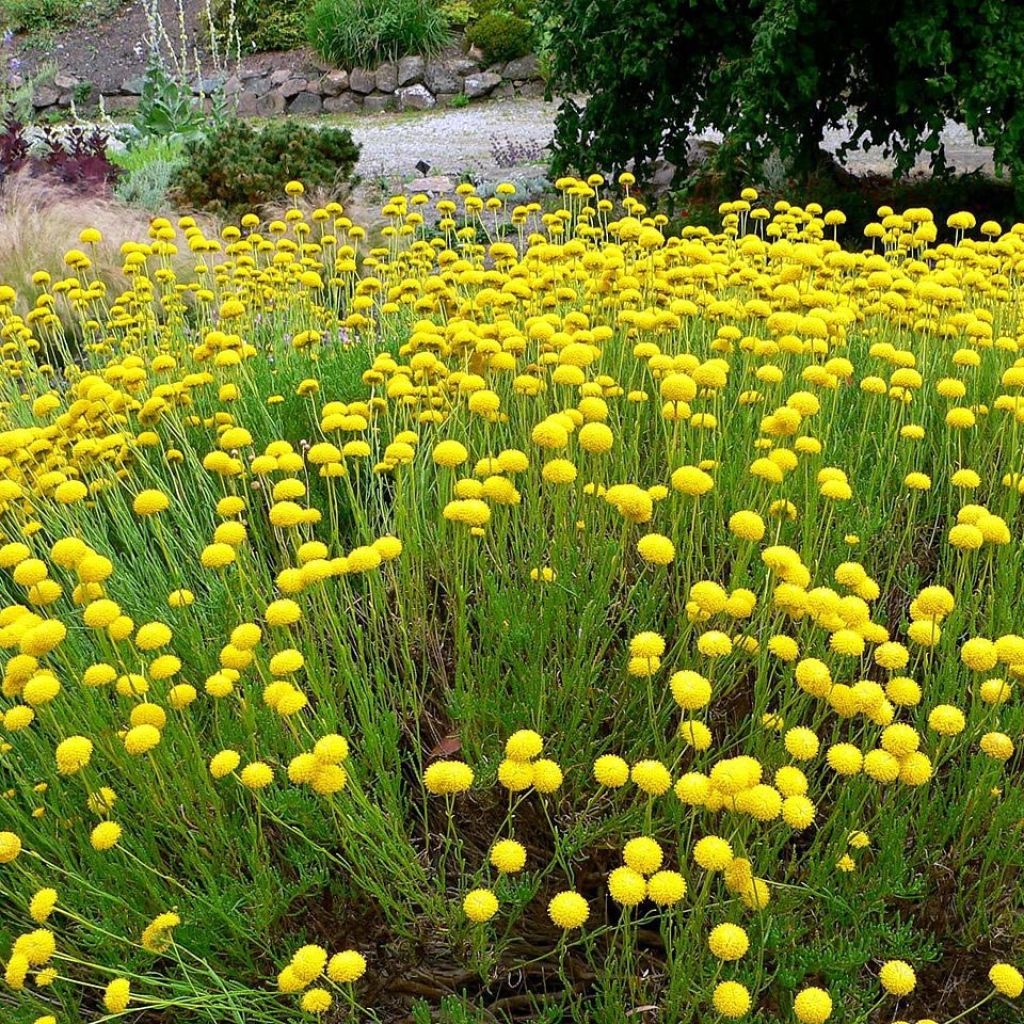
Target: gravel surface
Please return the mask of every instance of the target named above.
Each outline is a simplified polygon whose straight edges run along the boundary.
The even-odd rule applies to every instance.
[[[498,170],[492,150],[492,140],[507,137],[525,144],[546,144],[552,135],[556,104],[530,98],[477,104],[459,109],[440,109],[413,114],[389,114],[347,117],[343,122],[363,148],[359,167],[364,177],[383,174],[402,179],[421,176],[414,166],[420,159],[431,165],[430,174],[453,174],[467,169],[488,173]],[[959,171],[992,170],[991,150],[974,144],[966,127],[949,121],[942,135],[949,163]],[[853,173],[891,172],[893,163],[884,157],[881,149],[875,148],[850,154],[847,165]],[[828,132],[824,146],[832,152],[849,136],[842,130]],[[722,136],[708,132],[700,138],[718,142]],[[927,169],[927,156],[919,160],[919,168]]]
[[[381,175],[403,179],[423,176],[415,166],[420,160],[430,165],[429,175],[456,174],[468,170],[489,175],[499,170],[492,145],[508,138],[522,147],[540,151],[552,138],[556,104],[532,99],[490,101],[461,108],[436,109],[417,113],[348,116],[342,121],[362,148],[359,169],[364,178]],[[545,154],[537,152],[541,160]]]

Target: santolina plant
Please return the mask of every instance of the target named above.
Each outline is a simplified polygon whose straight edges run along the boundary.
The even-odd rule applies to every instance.
[[[761,208],[752,189],[724,207],[721,232],[689,228],[673,238],[634,196],[627,176],[561,180],[559,209],[517,204],[512,184],[485,201],[464,185],[454,198],[393,197],[379,246],[335,204],[309,210],[295,181],[286,215],[267,224],[251,213],[214,235],[189,218],[153,220],[148,237],[121,246],[125,285],[105,284],[95,271],[102,233],[86,228],[60,267],[38,268],[29,288],[0,287],[0,554],[2,697],[0,867],[3,1019],[15,1022],[142,1021],[619,1021],[650,1011],[667,1021],[1017,1021],[1022,991],[1020,709],[1024,380],[1019,299],[1024,233],[958,213],[942,231],[927,210],[881,211],[860,251],[839,245],[843,214],[808,205]]]

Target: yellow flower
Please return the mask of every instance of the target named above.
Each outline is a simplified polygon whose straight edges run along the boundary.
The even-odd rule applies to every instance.
[[[908,995],[914,988],[916,984],[916,976],[912,967],[903,960],[890,960],[883,964],[879,973],[879,981],[887,993],[900,997]]]
[[[589,916],[589,907],[586,900],[576,892],[571,890],[558,893],[548,903],[548,915],[556,926],[566,930],[571,930],[582,926],[587,920]]]
[[[715,1010],[724,1017],[728,1019],[738,1019],[746,1015],[751,1005],[751,998],[748,990],[741,984],[732,980],[718,983],[714,991],[712,1000]]]
[[[749,939],[744,929],[734,924],[725,923],[715,926],[711,931],[708,942],[711,952],[719,959],[723,961],[732,961],[740,959],[747,951],[749,947]]]
[[[484,923],[494,916],[498,909],[498,900],[490,889],[476,889],[467,894],[463,902],[463,908],[466,915],[473,923]]]
[[[988,976],[995,989],[1002,995],[1011,999],[1018,999],[1024,991],[1024,977],[1021,972],[1009,964],[1000,962],[993,965],[989,972]]]
[[[514,840],[501,840],[492,847],[490,855],[490,862],[499,872],[513,874],[522,870],[526,861],[526,849],[518,842]]]
[[[364,956],[355,950],[347,950],[334,954],[330,959],[327,966],[327,975],[334,982],[348,984],[355,982],[365,973],[367,964]]]
[[[90,838],[91,845],[98,851],[106,851],[118,844],[122,834],[122,826],[112,821],[104,821],[93,828]]]
[[[130,1000],[130,982],[124,978],[116,978],[107,985],[104,994],[104,1004],[109,1013],[116,1014],[123,1013],[128,1007]]]
[[[833,1007],[832,999],[825,990],[815,987],[809,987],[799,991],[794,1000],[794,1013],[801,1024],[823,1024],[831,1015]]]

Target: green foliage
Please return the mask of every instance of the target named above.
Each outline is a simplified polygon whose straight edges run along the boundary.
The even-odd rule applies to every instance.
[[[530,21],[515,14],[503,11],[493,11],[485,14],[467,29],[467,38],[482,50],[488,63],[494,63],[508,61],[528,54],[533,47],[535,35],[534,28]]]
[[[154,211],[165,205],[168,192],[175,177],[185,164],[185,143],[179,135],[147,137],[126,149],[110,153],[110,160],[123,171],[114,189],[115,195],[120,199],[130,204]]]
[[[472,0],[442,0],[439,6],[450,25],[454,27],[464,28],[478,16],[478,11]]]
[[[338,188],[351,181],[359,150],[347,129],[330,127],[319,129],[291,119],[271,122],[261,130],[237,118],[224,122],[214,130],[188,143],[186,149],[186,163],[176,178],[174,192],[177,199],[188,206],[224,213],[236,213],[279,198],[288,180],[299,180],[308,188]]]
[[[940,134],[948,118],[962,118],[979,142],[994,146],[996,161],[1024,186],[1024,80],[1018,70],[1024,60],[1024,8],[992,0],[969,6],[954,0],[923,5],[913,0],[866,0],[853,6],[820,0],[677,0],[654,4],[644,0],[621,0],[610,19],[605,6],[592,0],[540,0],[539,9],[547,22],[553,89],[562,94],[588,93],[586,108],[566,100],[558,117],[555,169],[592,165],[596,153],[612,169],[636,160],[640,173],[661,153],[686,175],[686,141],[691,132],[715,126],[727,136],[718,158],[721,167],[742,167],[755,177],[769,158],[778,155],[792,174],[803,177],[821,166],[823,131],[850,123],[851,139],[838,156],[869,145],[883,146],[901,173],[909,170],[920,153],[930,153],[934,170],[946,170]]]
[[[442,8],[432,0],[317,0],[308,21],[308,39],[321,56],[335,64],[345,67],[368,66],[408,54],[427,54],[438,51],[449,39],[449,25]]]
[[[74,23],[82,6],[77,0],[0,0],[0,28],[7,27],[17,33],[33,33],[62,28]]]
[[[39,66],[33,73],[22,76],[22,83],[16,87],[8,85],[8,75],[13,76],[13,70],[7,71],[4,65],[4,54],[0,51],[0,117],[12,116],[20,122],[27,123],[35,119],[36,111],[32,104],[32,98],[37,86],[51,80],[57,69],[55,64],[47,62]]]
[[[294,48],[305,44],[308,6],[298,0],[217,0],[214,10],[215,24],[221,29],[236,34],[244,50],[269,51]]]
[[[179,136],[186,139],[197,138],[209,128],[211,116],[204,108],[204,98],[194,95],[189,84],[184,81],[180,75],[173,74],[158,62],[154,61],[149,64],[144,79],[140,102],[133,123],[135,130],[144,137],[167,136]]]
[[[80,25],[92,25],[122,6],[125,0],[0,0],[0,30],[9,29],[14,32],[35,35],[58,31]]]

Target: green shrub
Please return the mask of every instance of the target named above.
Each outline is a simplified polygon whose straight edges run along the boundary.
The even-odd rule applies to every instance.
[[[533,25],[527,20],[515,14],[502,11],[493,11],[484,15],[467,29],[467,39],[482,50],[486,60],[490,63],[505,62],[528,54],[533,47],[535,35]]]
[[[186,163],[185,142],[179,135],[143,138],[123,150],[110,152],[110,160],[123,171],[114,189],[116,197],[131,205],[155,211],[166,204],[167,195],[176,176]]]
[[[308,22],[308,37],[311,44],[324,59],[342,67],[371,66],[383,60],[394,59],[409,54],[429,54],[441,48],[449,38],[449,24],[441,8],[432,0],[317,0]]]
[[[79,15],[81,4],[76,0],[0,0],[0,28],[6,27],[17,33],[30,33],[61,28],[73,23]]]
[[[214,9],[215,23],[220,31],[236,33],[243,50],[269,51],[290,49],[303,45],[306,40],[306,25],[308,14],[308,5],[298,0],[216,0]],[[233,26],[229,24],[233,9],[234,18]]]
[[[308,188],[339,188],[351,180],[360,151],[347,129],[328,127],[321,129],[289,119],[272,122],[262,129],[238,119],[230,119],[204,137],[188,143],[185,153],[187,162],[178,175],[172,189],[175,199],[191,207],[227,214],[235,214],[281,197],[288,180],[299,180]]]
[[[472,0],[442,0],[439,6],[451,27],[464,28],[480,15]]]
[[[759,177],[770,163],[780,161],[787,173],[805,180],[830,160],[820,148],[827,130],[849,127],[849,137],[837,154],[840,160],[862,147],[881,146],[891,155],[898,173],[909,173],[919,155],[929,153],[934,170],[946,170],[942,132],[948,119],[960,119],[979,143],[992,146],[995,166],[1009,171],[1024,205],[1024,5],[995,0],[841,4],[827,0],[616,0],[614,18],[595,0],[537,0],[551,54],[550,89],[564,97],[556,122],[554,170],[558,174],[571,167],[618,169],[632,162],[639,177],[648,176],[659,156],[678,167],[677,185],[687,177],[687,141],[691,134],[713,126],[726,138],[715,159],[720,169],[732,171],[732,183]],[[570,98],[579,93],[588,97],[584,107]]]
[[[96,25],[128,0],[0,0],[0,35],[5,28],[17,33],[46,33],[81,25]]]

